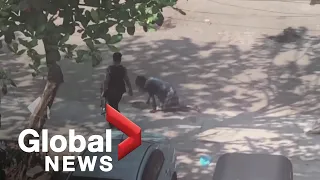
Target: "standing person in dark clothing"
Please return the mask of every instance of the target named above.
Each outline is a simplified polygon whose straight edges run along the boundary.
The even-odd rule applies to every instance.
[[[118,52],[113,54],[113,64],[109,66],[108,67],[106,71],[106,76],[103,85],[102,89],[103,89],[101,96],[107,101],[109,105],[119,112],[119,104],[121,100],[123,95],[126,91],[126,84],[128,88],[128,93],[131,97],[133,94],[131,84],[128,77],[127,70],[123,65],[121,65],[122,54]],[[102,103],[102,108],[106,107],[105,106],[105,102],[103,105]]]
[[[149,104],[151,99],[152,99],[152,108],[151,113],[156,112],[156,108],[157,106],[155,97],[157,97],[160,102],[160,106],[161,110],[167,110],[171,108],[180,107],[179,98],[175,90],[169,83],[153,77],[147,78],[143,76],[137,76],[135,83],[139,88],[140,89],[146,92],[148,92],[149,96],[147,102],[145,103]]]

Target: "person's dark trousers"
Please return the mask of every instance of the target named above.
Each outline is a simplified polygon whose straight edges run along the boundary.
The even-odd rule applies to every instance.
[[[0,167],[0,180],[6,180],[6,174],[4,170]]]
[[[112,93],[108,93],[107,96],[107,100],[109,105],[120,113],[119,108],[119,104],[122,98],[123,94],[124,93],[120,93],[114,92]],[[111,124],[109,124],[111,128],[115,127],[110,123]]]
[[[107,101],[109,105],[119,112],[120,112],[119,109],[119,104],[122,98],[123,94],[124,93],[119,93],[113,92],[115,93],[108,93],[107,97]]]

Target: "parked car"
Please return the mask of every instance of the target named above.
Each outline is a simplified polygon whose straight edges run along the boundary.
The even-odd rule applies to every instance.
[[[112,157],[113,169],[109,172],[104,172],[99,169],[99,167],[96,167],[94,171],[81,172],[79,166],[76,166],[76,171],[69,174],[67,180],[177,180],[176,164],[176,160],[175,149],[170,145],[169,141],[165,136],[148,133],[142,133],[142,144],[136,149],[120,161],[117,160],[117,153],[116,149],[119,143],[128,137],[121,132],[113,130],[112,135],[113,151],[107,154]],[[98,156],[98,159],[106,153],[93,153],[86,151],[82,153],[85,156]],[[101,164],[96,164],[98,166]]]
[[[228,153],[221,156],[218,160],[216,164],[215,171],[213,176],[213,180],[274,180],[293,180],[293,167],[291,161],[286,157],[281,155],[261,154],[255,154],[233,153]]]

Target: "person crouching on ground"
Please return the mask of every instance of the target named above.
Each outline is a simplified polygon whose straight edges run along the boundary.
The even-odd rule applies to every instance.
[[[143,76],[137,76],[135,83],[139,89],[149,94],[149,96],[146,103],[150,105],[150,101],[152,98],[152,108],[153,108],[150,112],[154,113],[157,109],[156,98],[154,97],[157,97],[160,102],[160,107],[162,111],[165,111],[179,106],[179,98],[175,90],[169,83],[154,77],[151,77],[147,78]]]
[[[101,96],[107,101],[109,105],[119,112],[119,104],[121,100],[123,95],[126,91],[126,84],[128,88],[128,93],[131,97],[133,94],[130,81],[128,77],[127,70],[123,65],[121,65],[122,54],[118,52],[117,52],[113,54],[113,64],[107,67],[105,79],[103,85],[103,90]]]

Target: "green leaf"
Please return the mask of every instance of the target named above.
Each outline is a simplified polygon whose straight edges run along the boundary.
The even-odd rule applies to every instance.
[[[38,45],[38,40],[37,39],[33,39],[33,40],[29,42],[30,49],[31,48],[32,48]]]
[[[38,35],[35,37],[39,40],[43,39],[45,36],[43,35]]]
[[[156,14],[159,13],[160,10],[158,6],[153,6],[152,9],[152,14]]]
[[[157,14],[153,14],[152,16],[148,17],[147,22],[149,24],[154,22],[158,19]]]
[[[121,20],[126,20],[130,19],[130,15],[128,10],[123,9],[119,11],[119,16],[117,17]]]
[[[94,55],[92,56],[91,57],[92,63],[92,67],[95,67],[99,65],[102,60],[102,59],[101,55]]]
[[[119,52],[119,49],[116,47],[112,45],[108,45],[108,48],[113,52]]]
[[[99,7],[100,5],[100,0],[84,0],[85,4],[85,5],[93,7]]]
[[[11,15],[9,13],[4,11],[0,11],[0,16],[5,17]]]
[[[76,52],[77,56],[82,58],[84,54],[88,53],[87,52],[86,50],[77,50]]]
[[[32,49],[28,49],[27,53],[29,57],[32,57],[30,58],[37,56],[38,56],[38,54],[36,50]]]
[[[122,24],[126,27],[132,27],[136,24],[132,21],[124,21]]]
[[[109,34],[104,34],[100,36],[104,41],[105,39],[106,44],[109,40],[110,42],[111,36],[110,34]]]
[[[130,35],[134,35],[135,31],[135,26],[131,27],[127,27],[127,33]]]
[[[156,31],[155,27],[153,26],[155,25],[144,25],[143,28],[144,31],[147,32],[152,32]]]
[[[36,31],[38,33],[42,33],[46,28],[46,24],[43,24],[39,26]]]
[[[46,57],[46,55],[44,54],[40,55],[42,54],[40,54],[38,55],[40,59],[42,59]],[[56,59],[59,60],[60,60],[60,58]]]
[[[19,51],[18,50],[17,55],[21,55],[25,53],[26,51],[26,49],[23,49]]]
[[[18,38],[19,43],[24,46],[28,48],[29,48],[29,43],[27,41],[20,38]]]
[[[114,44],[120,42],[123,38],[122,34],[117,34],[119,35],[113,35],[109,41],[108,40],[107,44]]]
[[[79,0],[69,0],[69,3],[71,7],[77,7],[79,3]]]
[[[147,32],[148,32],[148,27],[144,25],[143,28],[144,31]]]
[[[91,53],[91,59],[93,68],[94,67],[100,64],[102,60],[101,52],[99,51],[95,51]]]
[[[29,8],[29,3],[28,5],[27,1],[23,0],[24,1],[20,1],[19,6],[20,10],[24,10],[23,11]]]
[[[80,33],[84,32],[84,29],[81,29],[77,30],[78,33]]]
[[[82,59],[82,57],[79,57],[79,56],[75,58],[76,63],[80,63],[83,62]]]
[[[97,11],[93,9],[92,9],[90,13],[91,17],[95,23],[99,23],[99,15]]]
[[[67,52],[65,55],[65,59],[69,59],[73,58],[74,54],[71,52]]]
[[[119,24],[116,26],[116,31],[119,33],[124,33],[125,31],[125,27],[124,29],[123,25]]]
[[[2,25],[1,27],[0,25],[0,29],[3,33],[4,32],[8,31],[8,27],[4,25]]]
[[[87,33],[83,32],[85,33],[82,33],[81,38],[82,39],[84,39],[88,37]]]
[[[107,23],[109,27],[111,27],[115,25],[116,23],[117,25],[117,21],[109,20],[108,19]]]
[[[15,38],[15,34],[13,32],[9,31],[7,31],[7,33],[6,31],[4,35],[5,37],[5,41],[8,45],[9,44],[13,41],[12,40],[16,39]]]
[[[60,48],[59,50],[63,52],[64,53],[68,52],[67,51],[66,48]]]
[[[12,43],[12,48],[14,53],[15,51],[15,54],[18,50],[18,45],[19,47],[18,43]]]
[[[14,52],[13,48],[8,44],[7,43],[7,48],[12,52]]]
[[[148,14],[153,14],[152,9],[152,7],[147,7],[146,9],[145,7],[145,12]]]
[[[108,8],[106,9],[111,9],[113,5],[112,6],[112,1],[102,1],[103,5],[103,7]]]
[[[85,16],[81,15],[82,16],[78,18],[80,18],[79,22],[80,21],[83,27],[87,27],[90,20]]]
[[[175,5],[177,2],[177,0],[166,0],[168,1],[164,1],[163,4],[165,6],[171,6],[171,7]]]
[[[92,50],[94,49],[94,45],[92,40],[91,39],[88,39],[84,40],[84,41],[91,51]]]
[[[78,50],[77,52],[76,50],[77,57],[75,59],[77,63],[79,63],[83,62],[89,58],[87,57],[91,58],[89,56],[89,52],[85,50]]]
[[[66,34],[60,41],[60,45],[65,44],[69,39],[70,35],[68,34]]]
[[[157,31],[155,30],[157,29],[153,26],[152,25],[148,26],[148,31],[153,32]]]
[[[71,45],[70,45],[67,47],[68,51],[74,51],[77,47],[77,45],[73,44]]]
[[[94,43],[96,44],[100,44],[102,43],[98,40],[94,40]]]
[[[73,34],[75,32],[75,28],[74,24],[70,23],[71,24],[63,24],[63,32],[65,32],[69,34]]]
[[[160,12],[157,16],[157,19],[155,23],[159,26],[162,26],[164,21],[164,18],[162,14]]]
[[[103,20],[106,16],[107,17],[108,14],[107,13],[105,10],[98,9],[97,11],[99,15],[99,18],[100,16]]]

